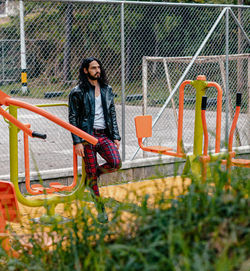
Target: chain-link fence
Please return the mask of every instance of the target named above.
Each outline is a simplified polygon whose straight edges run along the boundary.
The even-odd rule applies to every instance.
[[[69,92],[77,83],[80,62],[84,57],[95,56],[102,61],[115,96],[118,123],[122,137],[121,153],[123,160],[136,159],[143,156],[141,149],[137,154],[138,148],[134,124],[134,117],[143,113],[143,98],[142,63],[147,57],[147,114],[151,114],[156,122],[153,129],[153,136],[148,143],[166,145],[175,149],[177,133],[176,121],[178,117],[178,85],[180,80],[195,80],[199,74],[206,75],[207,80],[219,83],[223,90],[222,135],[221,147],[225,146],[225,140],[229,131],[234,113],[236,92],[240,91],[243,95],[242,108],[236,132],[235,146],[249,146],[249,89],[250,81],[249,68],[250,64],[249,51],[249,6],[201,5],[148,2],[100,1],[40,1],[23,1],[24,21],[23,27],[20,12],[20,1],[12,1],[11,16],[0,17],[0,89],[13,97],[35,104],[56,104],[45,109],[68,121],[67,105]],[[46,170],[72,167],[72,139],[69,133],[45,119],[23,109],[18,109],[18,117],[21,121],[30,123],[32,129],[48,134],[47,143],[31,138],[30,143],[33,160],[31,170]],[[195,90],[188,86],[185,90],[185,101],[183,136],[184,145],[187,151],[192,150],[194,125]],[[8,124],[2,120],[0,133],[1,174],[9,174],[8,138]],[[208,127],[210,131],[210,147],[214,148],[214,134],[216,122],[216,90],[210,87],[207,92],[210,101],[207,116]],[[26,66],[28,79],[27,83],[28,93],[21,92],[21,69]],[[22,133],[19,133],[19,164],[20,172],[24,172],[23,157]],[[161,57],[156,62],[152,57]],[[25,53],[25,64],[21,57]],[[20,39],[23,34],[25,39]]]

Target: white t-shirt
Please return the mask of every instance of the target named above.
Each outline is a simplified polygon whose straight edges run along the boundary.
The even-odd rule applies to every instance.
[[[105,121],[104,118],[102,103],[101,99],[101,95],[97,96],[99,97],[95,97],[95,113],[94,124],[93,128],[96,129],[105,129],[106,127]]]

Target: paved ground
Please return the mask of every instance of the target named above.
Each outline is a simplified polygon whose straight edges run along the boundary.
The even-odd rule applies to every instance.
[[[18,114],[18,118],[24,123],[30,123],[32,130],[47,134],[47,140],[42,140],[33,138],[29,138],[30,146],[30,165],[31,171],[39,171],[70,168],[72,167],[72,141],[70,133],[42,117],[27,110],[19,109]],[[153,130],[153,139],[148,140],[148,144],[163,145],[176,149],[177,128],[172,109],[168,107]],[[141,114],[142,110],[141,106],[126,106],[125,131],[125,150],[121,148],[120,153],[125,152],[125,160],[130,160],[138,148],[138,145],[135,133],[134,121],[134,117]],[[0,176],[9,174],[9,137],[8,124],[0,117],[0,171]],[[191,151],[193,143],[193,130],[194,110],[185,110],[184,115],[183,140],[187,151]],[[68,122],[68,110],[65,105],[60,107],[50,107],[44,108],[49,112]],[[24,172],[23,145],[23,134],[21,131],[18,136],[19,150],[19,173]],[[33,104],[64,103],[68,101],[56,101],[45,99],[41,99],[21,98],[27,102]],[[207,119],[209,123],[208,128],[214,133],[215,129],[216,117],[215,112],[207,111]],[[121,105],[116,105],[118,123],[119,123],[120,133],[122,128],[121,122],[122,116],[122,110]],[[147,112],[155,118],[160,109],[159,107],[149,107]],[[243,116],[239,121],[241,127],[246,128],[247,124],[246,117]],[[142,151],[140,150],[134,159],[142,158]],[[224,138],[224,124],[222,124],[222,141]],[[211,147],[215,138],[212,134]],[[223,112],[222,123],[224,123],[225,117]],[[247,130],[242,132],[247,134]],[[152,156],[152,154],[147,155]]]

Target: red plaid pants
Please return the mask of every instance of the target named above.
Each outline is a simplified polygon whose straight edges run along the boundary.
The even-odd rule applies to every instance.
[[[93,191],[96,196],[100,196],[98,187],[97,180],[99,176],[105,173],[113,172],[117,170],[121,167],[121,160],[119,152],[116,146],[113,141],[108,138],[106,134],[102,132],[100,133],[95,130],[94,135],[98,140],[98,142],[95,146],[91,144],[84,145],[84,152],[85,156],[83,157],[85,164],[85,168],[88,180],[88,185]],[[97,161],[97,152],[106,162],[100,166]]]

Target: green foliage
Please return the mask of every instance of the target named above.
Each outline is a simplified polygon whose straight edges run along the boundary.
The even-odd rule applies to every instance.
[[[67,39],[66,30],[66,19],[70,17],[71,27],[70,40],[72,63],[79,63],[84,56],[93,55],[100,58],[108,60],[106,67],[110,79],[117,73],[115,80],[120,80],[120,74],[116,71],[120,69],[121,37],[121,11],[119,5],[93,5],[83,4],[78,6],[74,4],[71,12],[67,11],[68,3],[63,3],[52,1],[35,2],[29,1],[25,3],[25,34],[27,50],[27,65],[29,77],[37,78],[42,75],[57,77],[59,81],[65,79],[62,72],[64,64],[62,60],[65,53],[65,44]],[[188,7],[139,6],[125,5],[124,13],[126,54],[128,54],[127,65],[128,72],[127,77],[128,81],[135,81],[141,78],[141,60],[143,56],[181,56],[194,55],[200,44],[199,40],[203,40],[221,11],[217,8],[204,8],[202,12],[200,8]],[[216,31],[209,40],[203,54],[225,54],[224,50],[225,34],[224,23],[221,23]],[[9,22],[0,25],[1,40],[18,40],[20,35],[19,15],[10,18]],[[184,1],[171,1],[169,2],[235,4],[234,0],[223,1],[219,0],[198,0],[194,1],[186,0]],[[70,72],[73,80],[78,74],[73,65]],[[12,72],[18,81],[20,77],[18,70]],[[232,45],[232,52],[237,51],[237,42]],[[232,38],[237,39],[237,32],[232,32]],[[13,47],[13,43],[4,43],[8,47]],[[17,57],[20,49],[15,44]],[[13,66],[20,66],[18,63],[9,67],[13,70]]]
[[[19,259],[11,259],[1,253],[2,270],[64,270],[158,270],[183,270],[198,271],[246,270],[249,265],[248,256],[250,252],[250,218],[249,213],[250,201],[249,197],[250,187],[250,182],[249,170],[236,169],[232,172],[230,189],[224,189],[228,177],[226,172],[221,170],[216,163],[211,170],[216,172],[217,180],[211,177],[206,183],[201,183],[200,179],[192,178],[192,182],[185,194],[174,199],[169,199],[162,197],[153,205],[149,203],[149,196],[139,199],[140,205],[116,202],[110,198],[106,203],[107,208],[112,209],[112,221],[108,224],[99,224],[90,208],[78,206],[78,213],[71,223],[59,225],[55,224],[51,226],[49,233],[54,241],[54,249],[49,251],[42,249],[41,244],[34,238],[36,231],[44,232],[44,227],[37,225],[32,225],[34,233],[29,240],[33,247],[31,255],[24,251]],[[16,249],[23,249],[17,240]]]

